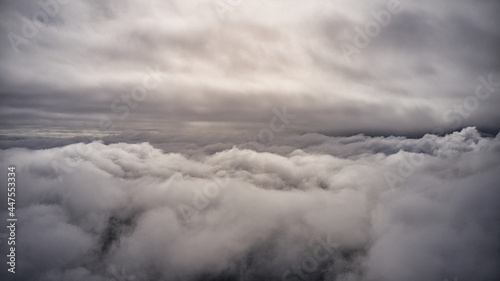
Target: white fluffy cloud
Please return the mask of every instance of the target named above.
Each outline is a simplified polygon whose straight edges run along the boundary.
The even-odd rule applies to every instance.
[[[107,280],[134,277],[138,280],[299,280],[305,276],[307,280],[442,280],[457,277],[461,280],[493,280],[500,275],[498,212],[500,172],[500,138],[482,138],[473,127],[444,137],[428,135],[421,139],[356,137],[333,138],[317,135],[284,138],[281,144],[262,152],[245,149],[245,143],[215,153],[190,155],[179,152],[165,152],[146,143],[82,143],[42,150],[14,148],[0,151],[1,166],[17,165],[18,265],[17,280]],[[321,244],[339,243],[325,260],[317,263],[317,269],[308,271],[309,259]],[[398,180],[388,182],[387,175],[394,175]],[[6,183],[5,172],[0,177]],[[272,153],[273,148],[283,153]]]
[[[0,54],[2,61],[0,68],[0,126],[11,129],[19,127],[84,130],[99,130],[101,120],[111,119],[118,129],[151,129],[170,132],[247,130],[267,121],[272,108],[286,106],[299,117],[289,127],[298,132],[318,132],[348,135],[363,132],[377,134],[422,134],[440,126],[449,131],[475,125],[482,130],[497,133],[500,118],[498,88],[500,61],[497,54],[500,44],[499,3],[495,0],[486,0],[479,3],[453,0],[440,1],[375,0],[350,2],[331,0],[302,1],[298,0],[193,0],[143,1],[115,0],[68,1],[43,25],[32,16],[45,11],[39,3],[56,3],[65,1],[39,0],[3,1],[0,20]],[[467,98],[474,96],[479,76],[485,78],[493,74],[488,100],[468,106],[474,110],[455,109]],[[147,68],[158,69],[159,85],[148,91],[147,98],[132,99],[132,92],[149,73]],[[369,23],[379,27],[378,32],[365,43],[347,60],[342,44],[356,45],[357,30],[365,30]],[[388,13],[388,3],[400,2],[400,8],[387,23],[379,24],[381,14]],[[17,54],[7,34],[15,34],[28,42],[16,44]],[[218,17],[217,8],[223,6],[228,10],[223,17]],[[34,36],[24,34],[29,26],[38,31]],[[124,122],[123,117],[128,108],[129,113]],[[444,115],[449,108],[452,112]]]

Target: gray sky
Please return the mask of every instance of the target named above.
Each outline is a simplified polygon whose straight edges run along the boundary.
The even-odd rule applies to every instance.
[[[498,1],[400,1],[398,6],[391,1],[339,1],[329,0],[307,1],[234,1],[221,5],[225,1],[161,1],[157,0],[133,1],[71,1],[43,7],[33,1],[1,1],[0,74],[0,129],[89,130],[110,133],[124,129],[169,132],[237,132],[264,128],[275,115],[273,108],[296,116],[287,126],[288,131],[344,135],[357,133],[417,135],[440,127],[448,131],[471,126],[496,134],[500,129],[500,83],[494,82],[486,88],[477,77],[500,82],[500,23],[498,19],[500,5]],[[148,89],[139,88],[144,82]]]

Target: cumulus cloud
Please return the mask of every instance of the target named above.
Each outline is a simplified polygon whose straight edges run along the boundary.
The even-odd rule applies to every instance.
[[[11,148],[0,151],[0,161],[3,167],[17,165],[18,269],[16,280],[154,280],[451,280],[456,276],[461,280],[496,280],[500,275],[498,212],[500,163],[500,137],[482,137],[474,127],[445,136],[427,135],[418,139],[398,137],[329,137],[317,134],[285,137],[261,151],[248,148],[252,143],[240,142],[228,148],[221,145],[203,147],[192,154],[158,148],[161,144],[93,141],[89,143],[77,143],[46,149]],[[2,270],[2,280],[11,278]],[[6,207],[2,208],[2,217],[6,217]],[[6,183],[5,172],[0,179]]]

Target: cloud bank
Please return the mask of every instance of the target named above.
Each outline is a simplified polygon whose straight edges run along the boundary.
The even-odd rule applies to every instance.
[[[317,134],[284,138],[260,151],[248,149],[251,143],[243,142],[228,148],[206,147],[189,154],[182,148],[161,149],[146,142],[136,143],[78,143],[47,149],[10,148],[0,151],[0,166],[17,165],[18,260],[16,280],[106,281],[111,280],[445,280],[495,280],[500,276],[499,229],[500,136],[483,138],[475,128],[468,128],[443,137],[427,135],[419,139],[396,137],[329,137]],[[1,271],[2,280],[15,280],[5,272]],[[6,183],[6,173],[1,173],[0,180]],[[5,209],[2,204],[1,218],[6,217]],[[7,258],[2,256],[4,266]]]
[[[102,130],[108,133],[123,129],[145,129],[172,132],[223,132],[254,129],[269,118],[273,107],[287,106],[297,117],[289,129],[299,133],[318,132],[336,135],[367,133],[378,135],[423,135],[440,126],[448,132],[470,126],[495,134],[499,131],[500,43],[499,2],[495,0],[471,1],[460,0],[432,1],[381,0],[349,2],[332,0],[302,1],[199,0],[195,1],[123,0],[85,1],[42,0],[40,5],[35,0],[2,1],[0,48],[2,63],[0,67],[0,128]]]

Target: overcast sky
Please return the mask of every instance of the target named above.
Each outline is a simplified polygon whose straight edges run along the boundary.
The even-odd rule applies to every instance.
[[[0,167],[16,166],[16,276],[7,271],[7,227],[0,228],[0,280],[105,281],[115,280],[216,281],[306,280],[311,281],[486,281],[500,280],[500,37],[500,0],[389,1],[283,0],[29,0],[0,0]],[[0,221],[9,217],[6,190],[0,192]],[[7,184],[7,171],[0,171],[0,183]]]
[[[471,125],[495,135],[499,130],[500,82],[500,23],[498,19],[500,4],[497,0],[465,1],[341,1],[329,0],[307,1],[219,1],[212,0],[76,1],[41,6],[34,1],[1,1],[0,128],[84,130],[106,133],[124,129],[169,132],[235,132],[263,128],[278,112],[295,115],[286,128],[291,132],[316,132],[337,135],[360,133],[417,135],[440,128],[450,131]]]

